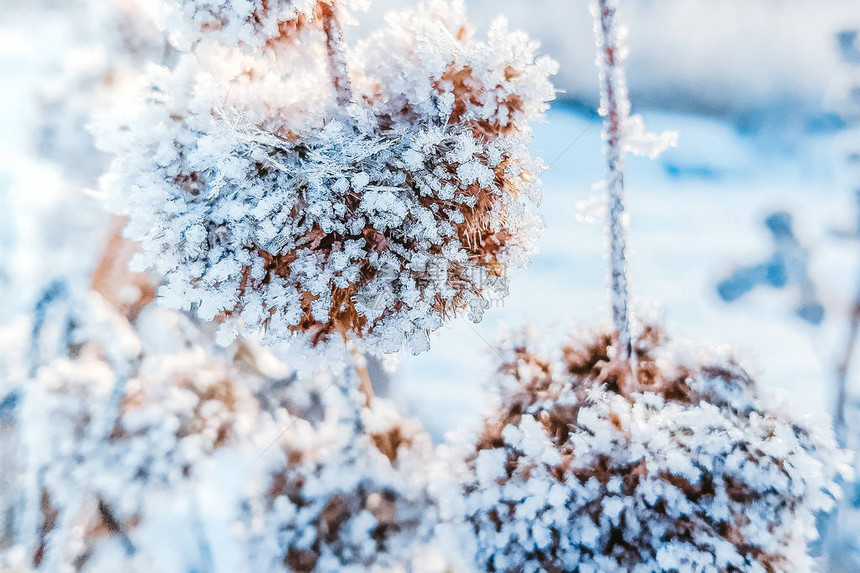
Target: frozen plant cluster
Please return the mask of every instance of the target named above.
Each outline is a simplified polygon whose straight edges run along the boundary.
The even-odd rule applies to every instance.
[[[32,345],[9,345],[0,366],[9,376],[22,377],[23,403],[17,413],[23,456],[14,460],[18,474],[9,493],[26,504],[23,515],[13,514],[17,526],[13,548],[0,552],[0,567],[23,571],[141,572],[206,566],[195,561],[188,565],[188,543],[208,544],[198,492],[204,477],[232,475],[244,481],[257,453],[266,454],[265,475],[248,486],[256,513],[247,537],[249,562],[265,570],[355,570],[401,564],[413,571],[445,571],[446,555],[434,548],[433,532],[439,520],[430,491],[433,446],[415,421],[401,419],[390,403],[375,398],[369,407],[355,406],[364,397],[353,388],[342,395],[333,384],[351,388],[351,381],[324,375],[304,380],[252,341],[238,342],[225,350],[213,344],[215,328],[186,314],[154,305],[141,277],[125,270],[129,243],[108,240],[103,257],[113,263],[97,265],[89,292],[65,287],[44,295],[32,317]],[[174,520],[191,520],[191,532],[167,544],[158,526],[164,526],[166,512]],[[239,503],[222,484],[217,491],[228,499],[228,525],[240,512]],[[27,338],[20,328],[9,328],[9,337]],[[288,495],[273,494],[281,482],[289,485]],[[33,359],[33,371],[19,367]],[[246,562],[239,546],[236,558]]]
[[[537,175],[543,166],[529,155],[530,122],[539,119],[555,93],[548,79],[556,64],[536,54],[536,45],[498,20],[484,41],[473,37],[461,2],[434,0],[388,17],[387,25],[353,48],[342,43],[334,9],[305,26],[289,30],[294,42],[256,52],[204,38],[193,53],[184,54],[173,68],[152,69],[136,109],[102,117],[97,127],[101,148],[117,155],[102,183],[114,209],[131,217],[125,233],[143,246],[136,268],[153,267],[166,278],[159,297],[170,308],[193,308],[201,319],[219,321],[221,343],[262,331],[272,344],[293,337],[312,347],[351,338],[362,351],[391,354],[406,344],[415,354],[429,348],[429,336],[449,317],[465,311],[476,322],[493,300],[507,295],[508,268],[526,265],[540,220],[529,208],[540,200]]]
[[[478,569],[490,571],[578,571],[799,572],[813,569],[806,545],[816,536],[815,514],[832,507],[839,490],[835,480],[848,468],[831,432],[761,398],[751,377],[728,356],[702,352],[668,339],[657,328],[645,328],[634,341],[636,363],[616,360],[610,334],[544,353],[536,341],[513,335],[504,350],[506,358],[498,371],[499,407],[489,416],[469,462],[472,474],[466,488],[465,514],[478,539]]]
[[[448,557],[434,542],[436,528],[441,521],[431,485],[441,468],[434,459],[430,439],[415,420],[403,419],[387,401],[376,398],[355,409],[354,397],[333,404],[329,394],[325,417],[316,424],[300,418],[281,439],[283,454],[258,477],[244,503],[244,516],[241,534],[247,543],[251,568],[258,572],[365,571],[401,571],[442,572],[451,570]]]

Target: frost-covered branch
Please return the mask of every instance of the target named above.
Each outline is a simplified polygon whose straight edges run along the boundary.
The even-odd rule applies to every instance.
[[[629,276],[627,256],[628,241],[625,208],[624,167],[624,125],[628,117],[630,108],[623,65],[624,49],[620,42],[621,31],[617,21],[617,0],[599,0],[593,9],[599,50],[598,63],[600,70],[601,94],[601,114],[604,119],[603,137],[605,141],[607,207],[608,223],[609,269],[610,301],[614,326],[618,339],[618,348],[622,359],[629,359],[632,354],[629,301]]]
[[[855,291],[849,308],[848,327],[843,350],[836,369],[834,410],[833,415],[837,435],[841,440],[845,440],[847,431],[846,416],[847,403],[849,399],[848,392],[848,375],[853,364],[856,351],[858,336],[860,336],[860,277],[857,277],[858,283],[855,287]],[[857,219],[854,237],[855,241],[860,240],[860,189],[854,193],[857,212]]]
[[[846,410],[848,398],[848,374],[854,361],[854,355],[860,329],[860,296],[857,296],[852,303],[849,316],[848,332],[846,336],[842,355],[837,366],[835,389],[834,409],[833,414],[835,428],[840,439],[844,439],[846,427]]]
[[[860,177],[860,34],[857,29],[842,32],[837,36],[842,58],[845,64],[844,69],[846,85],[840,87],[837,106],[844,119],[851,123],[851,141],[847,159],[854,179]],[[848,376],[850,368],[854,362],[858,336],[860,336],[860,275],[849,309],[848,331],[843,352],[837,367],[834,409],[834,421],[838,437],[843,440],[847,439],[846,409],[848,400]],[[857,210],[857,218],[852,239],[860,240],[860,186],[855,186],[855,206]]]

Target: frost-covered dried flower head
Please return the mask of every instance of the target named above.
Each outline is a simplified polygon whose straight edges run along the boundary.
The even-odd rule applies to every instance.
[[[255,428],[259,405],[251,391],[260,383],[247,373],[240,371],[225,357],[212,356],[199,347],[192,347],[185,351],[170,353],[156,353],[143,357],[126,385],[117,420],[101,453],[112,460],[105,465],[114,469],[103,478],[121,485],[125,496],[131,501],[136,497],[129,488],[136,482],[169,485],[188,477],[199,463],[219,448],[241,439]],[[60,411],[73,404],[83,412],[72,424],[93,423],[102,409],[118,374],[95,347],[88,343],[79,349],[80,357],[60,360],[55,366],[43,368],[37,385],[44,398],[43,404],[55,404],[58,411],[54,423],[59,427]],[[85,434],[88,428],[74,426],[78,429],[66,432],[68,439]],[[97,376],[100,372],[111,378],[100,381]],[[124,472],[127,480],[117,478]]]
[[[526,264],[539,220],[529,209],[540,198],[536,176],[542,165],[528,154],[529,122],[539,118],[554,94],[548,79],[555,64],[536,55],[536,46],[498,22],[484,42],[472,38],[460,2],[436,2],[391,18],[388,25],[348,55],[357,62],[352,79],[352,104],[336,107],[323,45],[291,60],[285,53],[248,55],[226,47],[183,58],[173,71],[158,70],[150,78],[151,88],[136,115],[102,121],[102,147],[118,155],[104,184],[117,209],[131,216],[127,234],[144,245],[140,264],[153,266],[167,277],[160,297],[171,307],[195,307],[200,318],[222,322],[222,342],[262,328],[273,343],[296,334],[311,346],[352,338],[363,351],[397,352],[405,343],[416,353],[429,347],[429,334],[462,310],[478,321],[492,300],[507,295],[507,269]]]
[[[301,28],[312,25],[314,21],[325,16],[333,10],[344,8],[365,9],[370,0],[164,0],[168,13],[167,24],[173,36],[172,40],[181,48],[187,49],[195,42],[203,38],[214,39],[226,45],[243,45],[252,48],[258,48],[281,41],[295,41]]]
[[[428,489],[431,473],[428,468],[429,438],[414,421],[400,418],[387,402],[375,398],[370,407],[362,409],[363,432],[357,433],[351,421],[330,410],[318,426],[299,419],[283,438],[283,460],[267,472],[245,503],[244,535],[254,569],[261,572],[290,571],[296,572],[327,571],[443,571],[445,559],[437,570],[428,566],[430,559],[425,551],[438,521],[437,509]]]
[[[748,374],[725,356],[703,356],[667,339],[657,329],[646,329],[637,342],[636,376],[628,363],[613,362],[610,336],[599,336],[587,345],[567,346],[554,359],[535,353],[530,342],[512,341],[499,374],[500,408],[489,417],[469,463],[473,475],[466,489],[466,519],[472,526],[478,542],[478,567],[490,571],[732,571],[791,572],[811,570],[806,544],[816,536],[815,514],[830,507],[838,488],[833,481],[846,462],[836,446],[832,432],[763,402]]]

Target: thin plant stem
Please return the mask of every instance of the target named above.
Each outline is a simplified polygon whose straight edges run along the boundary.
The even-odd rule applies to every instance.
[[[835,430],[837,437],[843,445],[846,437],[846,411],[848,374],[852,365],[857,344],[857,339],[860,334],[860,276],[858,282],[850,310],[848,333],[842,355],[837,367],[835,383],[835,397],[833,417]],[[856,232],[860,235],[860,191],[856,191],[856,197],[858,208],[858,218]]]
[[[617,336],[620,359],[627,360],[632,358],[633,351],[630,330],[629,296],[627,252],[628,241],[625,214],[624,165],[625,160],[623,134],[624,122],[630,110],[622,61],[623,55],[619,46],[619,32],[617,22],[617,0],[599,0],[595,14],[597,35],[600,54],[599,59],[601,91],[601,113],[604,119],[603,137],[605,141],[608,232],[610,301],[614,326]]]
[[[357,378],[357,389],[363,397],[364,406],[370,406],[375,397],[375,393],[367,363],[367,357],[354,347],[349,349],[354,359],[352,367]]]
[[[336,6],[321,2],[318,9],[326,39],[326,50],[329,70],[336,95],[336,101],[339,106],[347,106],[352,100],[352,93],[347,64],[342,28],[338,19]]]

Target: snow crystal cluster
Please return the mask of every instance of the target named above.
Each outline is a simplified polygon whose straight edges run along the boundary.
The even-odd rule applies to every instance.
[[[219,321],[221,342],[263,330],[269,343],[296,337],[312,347],[350,338],[362,350],[389,354],[406,345],[415,353],[428,349],[430,336],[448,317],[464,312],[477,321],[493,300],[507,295],[507,269],[526,264],[539,221],[529,207],[540,199],[536,176],[542,165],[529,156],[530,122],[540,118],[554,92],[548,80],[555,64],[536,55],[536,44],[497,21],[485,41],[473,38],[461,2],[435,0],[388,18],[387,26],[341,55],[312,22],[294,32],[306,40],[295,45],[301,57],[285,49],[254,52],[215,42],[182,57],[173,68],[152,70],[136,111],[104,116],[98,123],[101,149],[117,154],[103,184],[113,208],[131,218],[125,234],[143,245],[137,268],[153,267],[166,277],[160,299],[171,308],[193,308],[201,319]],[[272,28],[267,19],[222,12],[251,9],[252,2],[229,3],[185,2],[190,14],[221,14],[225,31],[238,21],[240,41],[247,45],[256,25]],[[310,9],[313,3],[268,2],[270,15]],[[350,63],[347,79],[333,63]]]
[[[150,304],[149,290],[134,288],[143,278],[124,270],[128,244],[107,242],[104,258],[113,262],[98,265],[90,293],[62,290],[45,297],[34,332],[38,369],[22,386],[26,389],[18,419],[25,432],[21,498],[28,504],[19,530],[33,534],[17,538],[15,551],[4,551],[1,558],[20,565],[22,570],[110,572],[159,570],[165,552],[178,550],[152,531],[171,506],[173,519],[189,519],[201,480],[213,471],[243,480],[258,452],[275,465],[257,464],[265,476],[249,483],[241,539],[256,570],[321,571],[398,567],[413,571],[449,571],[447,555],[436,548],[434,533],[440,520],[430,486],[437,471],[430,440],[415,421],[401,419],[390,403],[375,398],[366,408],[354,406],[362,397],[349,381],[329,374],[301,380],[273,356],[246,340],[223,350],[213,345],[214,328],[185,314]],[[240,466],[229,470],[217,458],[226,455]],[[128,294],[110,300],[99,291]],[[98,271],[104,266],[116,270],[114,274]],[[168,558],[171,568],[182,559]],[[334,385],[346,386],[345,397]]]
[[[325,417],[317,423],[297,419],[282,439],[282,457],[274,464],[270,464],[244,503],[245,513],[242,530],[254,571],[292,571],[296,572],[327,571],[450,571],[447,557],[433,546],[434,531],[439,522],[439,512],[430,488],[433,474],[432,449],[429,438],[415,421],[401,418],[388,402],[375,398],[357,412],[341,402],[340,409],[329,402]]]
[[[816,512],[830,509],[838,493],[837,474],[848,469],[830,431],[762,400],[751,377],[729,357],[703,354],[665,337],[658,329],[646,328],[634,342],[636,362],[617,361],[610,335],[600,335],[585,344],[570,344],[557,353],[536,350],[537,342],[519,336],[509,339],[498,375],[499,407],[489,416],[469,462],[471,477],[466,487],[465,515],[478,540],[478,569],[490,571],[704,571],[786,572],[809,571],[813,564],[806,547],[815,535]]]
[[[154,298],[154,287],[144,275],[129,277],[123,266],[128,260],[111,240],[110,256],[102,258],[111,221],[99,204],[82,192],[81,185],[92,185],[107,163],[95,150],[93,137],[85,130],[94,110],[108,102],[141,60],[163,55],[163,44],[143,13],[145,4],[136,0],[72,0],[68,2],[35,2],[3,12],[9,17],[8,30],[20,30],[34,49],[16,58],[15,66],[30,72],[13,80],[27,97],[27,105],[14,108],[33,138],[20,134],[21,154],[13,156],[14,172],[2,202],[3,213],[12,217],[4,227],[0,274],[4,281],[1,336],[4,341],[0,369],[0,570],[27,570],[38,562],[44,570],[58,570],[59,564],[89,551],[80,537],[68,534],[81,530],[77,512],[62,513],[61,503],[77,496],[78,477],[89,470],[71,471],[96,447],[95,432],[100,432],[108,417],[91,415],[105,400],[103,383],[117,378],[128,365],[125,343],[128,320]],[[89,353],[96,337],[112,355],[95,360]],[[57,402],[43,392],[48,386],[69,392]],[[57,539],[56,550],[48,552],[44,540]],[[96,497],[87,497],[86,504],[96,503]],[[45,410],[56,407],[53,417]],[[37,150],[39,157],[26,157]]]

